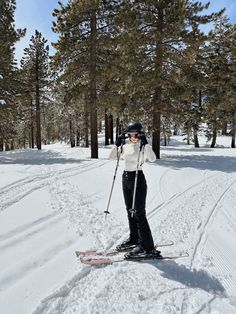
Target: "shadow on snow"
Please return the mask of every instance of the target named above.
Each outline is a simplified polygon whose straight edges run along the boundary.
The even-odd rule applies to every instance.
[[[13,164],[34,165],[41,165],[60,164],[73,163],[77,164],[88,159],[84,158],[85,159],[79,159],[67,158],[61,155],[61,153],[57,152],[41,150],[42,151],[34,150],[29,150],[25,149],[27,150],[18,150],[0,153],[0,164]]]
[[[172,280],[176,281],[190,288],[198,288],[213,294],[223,297],[227,296],[226,295],[225,289],[218,279],[213,277],[203,270],[198,270],[194,269],[192,270],[183,265],[179,265],[174,261],[157,261],[159,262],[151,261],[147,261],[157,268],[162,271],[162,277]]]
[[[236,157],[230,156],[219,156],[199,155],[165,155],[159,160],[152,164],[171,168],[177,170],[183,168],[190,168],[202,170],[216,171],[229,172],[229,173],[236,172]]]

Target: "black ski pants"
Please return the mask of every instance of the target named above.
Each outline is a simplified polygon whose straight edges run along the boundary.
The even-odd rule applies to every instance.
[[[135,211],[133,218],[131,214],[130,209],[132,209],[135,175],[135,171],[124,171],[122,178],[122,181],[124,198],[128,215],[129,226],[130,230],[130,238],[134,243],[139,243],[144,250],[148,251],[154,249],[154,244],[151,232],[146,216],[146,209],[145,211],[146,204],[147,186],[145,177],[142,171],[138,171],[137,187],[136,192],[135,203],[134,207]]]

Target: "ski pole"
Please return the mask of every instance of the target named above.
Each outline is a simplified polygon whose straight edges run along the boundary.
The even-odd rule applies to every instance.
[[[132,208],[130,209],[131,215],[132,219],[135,212],[135,210],[134,206],[135,208],[136,193],[137,187],[138,171],[139,165],[140,155],[142,148],[142,144],[141,142],[140,147],[138,155],[137,165],[135,175],[134,187],[133,196]]]
[[[121,151],[119,155],[118,148],[117,146],[117,162],[114,174],[112,185],[110,193],[108,202],[107,206],[106,211],[103,212],[106,214],[105,217],[106,220],[107,214],[110,214],[109,209],[111,198],[114,186],[115,181],[118,168],[120,159],[120,157],[122,150],[123,144],[121,144]]]

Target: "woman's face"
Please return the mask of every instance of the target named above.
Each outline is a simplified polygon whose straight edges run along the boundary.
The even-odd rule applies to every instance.
[[[132,130],[132,131],[128,133],[129,138],[132,143],[137,143],[139,140],[138,136],[138,132],[136,130]]]

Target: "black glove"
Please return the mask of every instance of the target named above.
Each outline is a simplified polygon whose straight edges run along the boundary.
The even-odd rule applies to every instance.
[[[123,134],[119,135],[119,136],[116,141],[115,145],[118,147],[122,145],[124,145],[125,141],[125,136],[126,135]]]
[[[139,134],[139,138],[141,142],[141,145],[144,146],[147,144],[148,144],[147,138],[146,137],[144,133],[142,132],[140,133]]]

